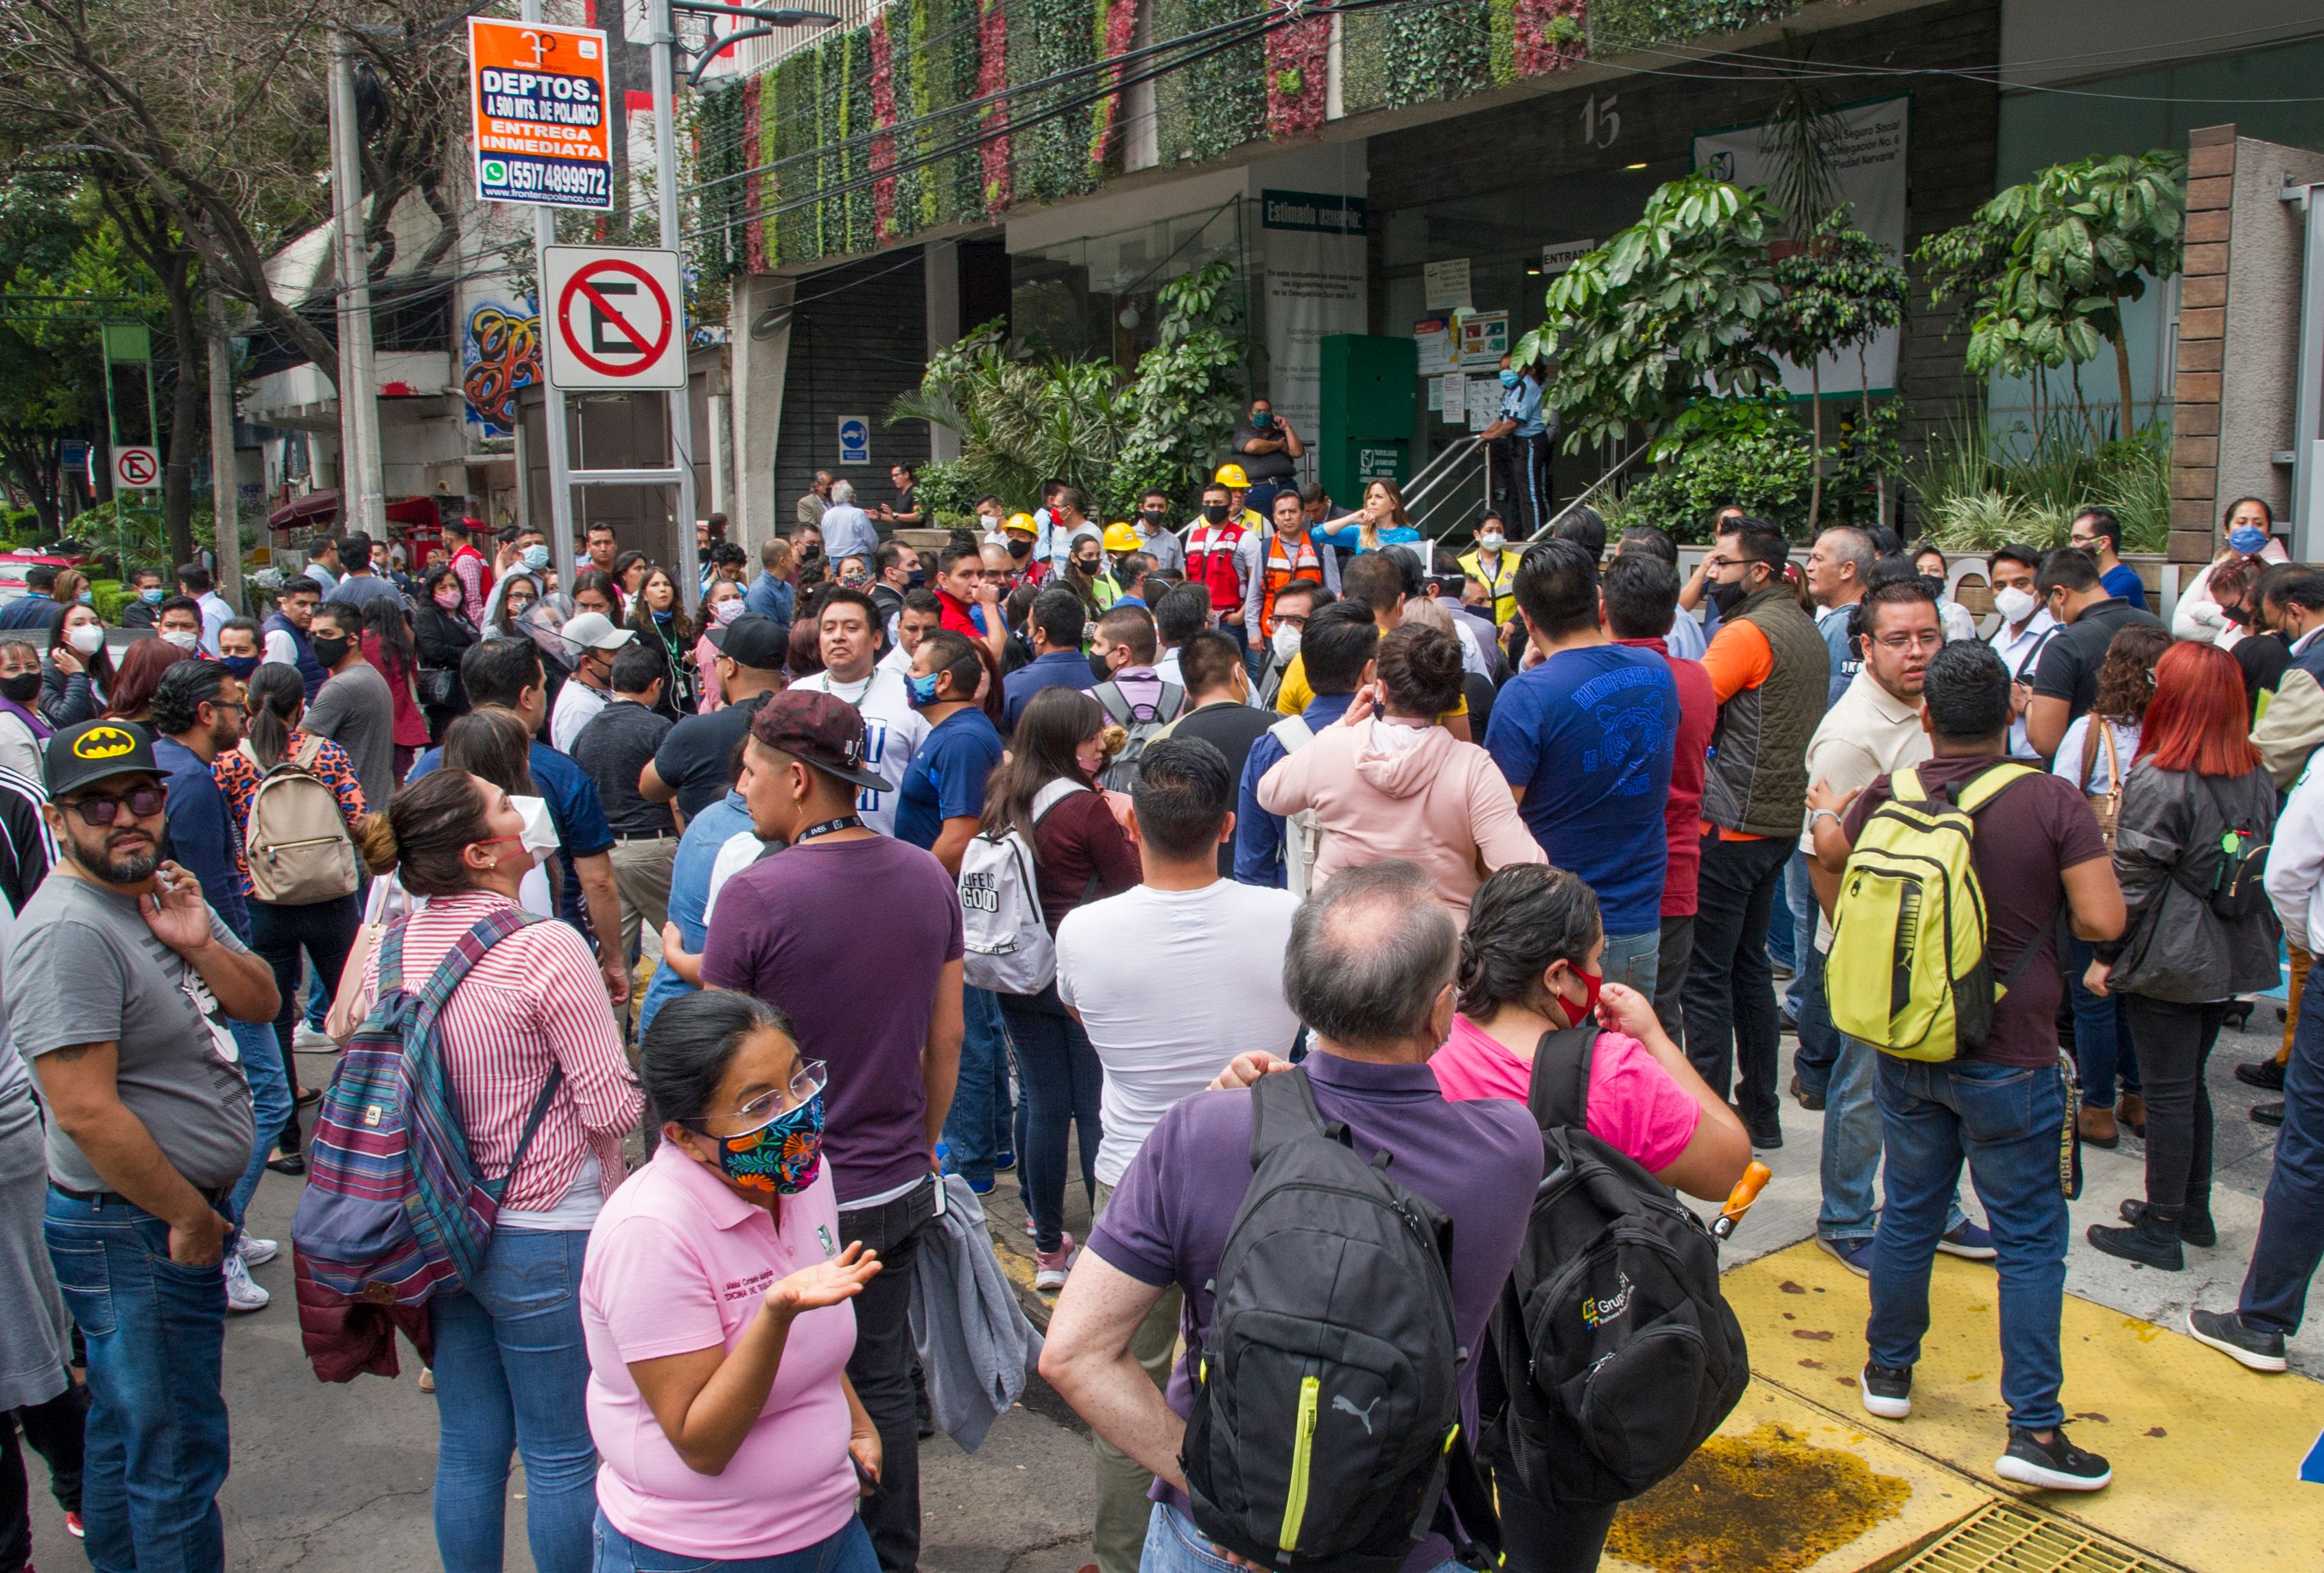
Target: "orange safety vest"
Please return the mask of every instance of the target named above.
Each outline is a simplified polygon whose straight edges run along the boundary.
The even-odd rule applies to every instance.
[[[1267,551],[1263,565],[1260,634],[1270,639],[1273,633],[1272,610],[1277,592],[1295,578],[1307,576],[1321,583],[1323,577],[1321,560],[1311,534],[1303,536],[1297,547],[1286,556],[1278,534],[1270,532],[1267,539]]]

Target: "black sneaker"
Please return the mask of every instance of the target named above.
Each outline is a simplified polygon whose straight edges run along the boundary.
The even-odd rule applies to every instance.
[[[2266,1373],[2282,1373],[2287,1369],[2283,1338],[2280,1333],[2264,1332],[2245,1326],[2236,1312],[2218,1313],[2196,1308],[2190,1310],[2187,1326],[2190,1334],[2200,1342],[2222,1352],[2251,1370]]]
[[[1996,1472],[2005,1480],[2050,1490],[2096,1491],[2111,1485],[2111,1467],[2104,1457],[2074,1446],[2061,1427],[2052,1430],[2052,1440],[2046,1445],[2036,1440],[2030,1430],[2011,1429],[2007,1450],[1997,1462]]]
[[[2282,1100],[2258,1104],[2250,1110],[2249,1116],[2252,1122],[2271,1127],[2281,1127],[2284,1119],[2285,1103]]]
[[[2285,1066],[2271,1059],[2260,1061],[2238,1063],[2233,1069],[2237,1080],[2251,1087],[2270,1091],[2281,1091],[2284,1084]]]
[[[1902,1420],[1909,1416],[1911,1409],[1910,1396],[1913,1376],[1912,1367],[1887,1367],[1868,1363],[1860,1372],[1859,1383],[1863,1404],[1868,1412],[1883,1419]]]
[[[1764,1124],[1750,1124],[1750,1136],[1752,1148],[1759,1150],[1780,1150],[1784,1144],[1782,1129],[1778,1119],[1771,1115]]]

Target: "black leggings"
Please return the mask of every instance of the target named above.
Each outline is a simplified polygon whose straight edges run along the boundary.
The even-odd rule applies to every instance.
[[[293,1095],[291,1112],[277,1143],[284,1154],[298,1153],[301,1144],[300,1119],[295,1098],[299,1085],[292,1043],[300,1012],[301,953],[321,980],[327,999],[334,995],[361,922],[363,894],[358,893],[327,902],[300,906],[280,906],[254,901],[249,902],[253,949],[272,967],[281,1000],[273,1025]]]
[[[1526,1494],[1510,1471],[1498,1467],[1493,1473],[1504,1546],[1506,1573],[1591,1573],[1598,1567],[1618,1504],[1589,1504],[1561,1510],[1544,1505]]]
[[[68,1380],[67,1390],[45,1402],[15,1411],[0,1411],[0,1568],[23,1568],[30,1562],[32,1547],[29,1486],[18,1435],[18,1425],[49,1466],[51,1493],[63,1512],[79,1511],[85,1421],[90,1398],[86,1385]]]
[[[2152,1208],[2209,1209],[2213,1161],[2213,1111],[2203,1071],[2225,1018],[2226,1001],[2188,1005],[2126,993],[2120,996],[2135,1050],[2146,1113],[2145,1157],[2146,1200]]]

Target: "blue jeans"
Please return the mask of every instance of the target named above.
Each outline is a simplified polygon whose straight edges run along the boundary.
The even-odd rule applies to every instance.
[[[690,1554],[662,1551],[622,1534],[599,1510],[595,1520],[595,1550],[592,1573],[880,1573],[871,1540],[860,1518],[851,1520],[843,1529],[824,1541],[792,1552],[739,1559],[707,1559]]]
[[[1235,1566],[1218,1554],[1213,1545],[1189,1519],[1167,1504],[1156,1503],[1153,1507],[1139,1564],[1140,1573],[1234,1573]],[[1448,1559],[1429,1573],[1462,1573],[1459,1564]]]
[[[997,998],[991,991],[966,985],[963,988],[964,1030],[957,1083],[942,1133],[953,1170],[980,1186],[991,1181],[998,1152],[1010,1149],[1008,1045]]]
[[[1834,1032],[1840,1049],[1826,1082],[1821,1165],[1821,1202],[1816,1231],[1821,1238],[1857,1245],[1873,1240],[1877,1232],[1878,1205],[1875,1192],[1875,1176],[1882,1159],[1882,1118],[1874,1095],[1879,1050]],[[1964,1221],[1955,1185],[1946,1217],[1945,1233]],[[1812,997],[1821,998],[1821,985]]]
[[[255,1131],[251,1159],[242,1178],[235,1183],[230,1198],[229,1215],[238,1226],[265,1170],[265,1164],[292,1112],[293,1104],[283,1051],[272,1023],[229,1022],[252,1094]]]
[[[1792,945],[1794,976],[1785,992],[1783,1001],[1796,1022],[1801,1013],[1805,995],[1805,980],[1812,967],[1820,970],[1821,959],[1814,946],[1821,910],[1809,872],[1807,853],[1794,850],[1785,869],[1784,901],[1793,914]]]
[[[220,1266],[188,1267],[170,1260],[166,1223],[127,1203],[97,1204],[69,1198],[51,1189],[46,1199],[44,1237],[64,1301],[86,1342],[91,1404],[86,1422],[81,1509],[87,1528],[86,1552],[96,1573],[212,1573],[224,1568],[223,1526],[216,1498],[229,1470],[228,1418],[220,1386],[226,1291]]]
[[[1803,962],[1795,983],[1796,999],[1794,1016],[1797,1044],[1794,1059],[1794,1074],[1803,1089],[1813,1096],[1828,1096],[1829,1082],[1840,1050],[1840,1037],[1831,1021],[1826,982],[1827,957],[1811,943],[1804,952]]]
[[[1796,892],[1794,888],[1794,873],[1801,856],[1794,849],[1786,864],[1783,881],[1776,893],[1766,944],[1766,951],[1771,962],[1794,970],[1796,975],[1799,925]]]
[[[1604,981],[1629,985],[1651,1004],[1655,998],[1662,932],[1658,924],[1655,929],[1634,934],[1607,934],[1600,967]]]
[[[2324,1255],[2324,985],[2303,988],[2284,1080],[2284,1119],[2279,1133],[2258,1235],[2240,1298],[2239,1314],[2247,1327],[2292,1335],[2301,1327],[2308,1286]]]
[[[1064,1013],[1052,987],[1040,995],[1001,995],[1001,1008],[1019,1068],[1022,1096],[1028,1111],[1029,1142],[1019,1154],[1024,1191],[1038,1251],[1056,1251],[1061,1245],[1069,1129],[1077,1136],[1081,1170],[1093,1208],[1095,1196],[1094,1159],[1101,1138],[1102,1068],[1080,1023]]]
[[[2129,1026],[2116,995],[2098,996],[2084,986],[2083,976],[2095,954],[2094,943],[2075,937],[2071,940],[2068,981],[2074,1020],[2074,1052],[2087,1106],[2112,1109],[2117,1102],[2117,1078],[2122,1091],[2140,1095],[2143,1086]]]
[[[1930,1317],[1927,1283],[1964,1157],[1985,1209],[1997,1254],[2002,1393],[2012,1427],[2041,1430],[2062,1422],[2060,1337],[2069,1219],[2058,1167],[2067,1106],[2063,1076],[2058,1069],[2012,1067],[1973,1061],[1926,1064],[1877,1054],[1877,1092],[1886,1150],[1886,1204],[1881,1213],[1870,1276],[1871,1307],[1866,1335],[1872,1363],[1907,1368],[1916,1364]]]
[[[431,1301],[440,1446],[434,1501],[435,1529],[445,1573],[498,1573],[503,1566],[507,1482],[512,1453],[521,1451],[528,1482],[527,1535],[539,1573],[584,1573],[590,1567],[596,1458],[583,1402],[590,1368],[583,1340],[578,1295],[587,1231],[533,1232],[503,1229],[492,1237],[479,1283]]]

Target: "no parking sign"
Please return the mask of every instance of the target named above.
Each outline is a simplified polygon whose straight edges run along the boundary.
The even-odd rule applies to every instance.
[[[543,300],[547,319],[549,382],[562,389],[682,389],[687,382],[683,279],[676,252],[649,248],[555,246],[544,250]]]
[[[113,478],[115,490],[142,490],[156,488],[161,485],[161,465],[156,449],[151,446],[134,445],[116,448],[113,454]]]

